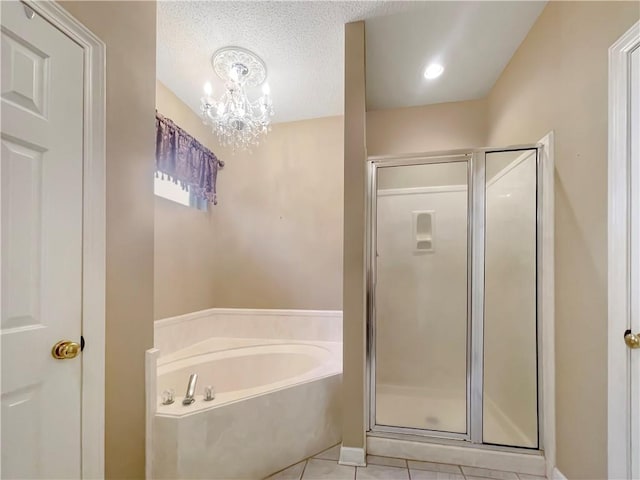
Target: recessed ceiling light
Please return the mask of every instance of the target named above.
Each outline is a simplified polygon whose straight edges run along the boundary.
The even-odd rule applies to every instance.
[[[433,63],[435,64],[431,64],[425,69],[424,73],[424,77],[427,79],[434,79],[438,77],[443,73],[444,69],[442,65]]]

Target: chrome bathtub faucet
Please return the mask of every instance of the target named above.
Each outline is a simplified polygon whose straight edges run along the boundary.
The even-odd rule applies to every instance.
[[[164,390],[162,393],[162,405],[169,405],[174,403],[174,399],[175,393],[173,389],[167,389],[169,390]]]
[[[211,387],[210,385],[205,387],[204,392],[204,400],[207,401],[211,401],[215,399],[215,395],[212,385]]]
[[[198,374],[194,373],[190,375],[190,376],[186,393],[184,398],[182,402],[183,405],[189,405],[195,402],[195,391]]]

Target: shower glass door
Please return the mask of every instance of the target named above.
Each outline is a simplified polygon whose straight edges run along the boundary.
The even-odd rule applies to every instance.
[[[538,309],[540,287],[539,270],[541,237],[540,218],[541,189],[537,181],[541,174],[540,151],[536,145],[501,149],[487,149],[459,153],[372,159],[369,164],[368,261],[368,358],[370,399],[369,422],[371,430],[396,434],[414,434],[510,448],[542,449],[540,422],[542,416],[539,357],[541,349]]]
[[[484,274],[483,343],[483,423],[482,442],[488,444],[534,448],[538,448],[538,383],[537,266],[537,149],[522,149],[487,152],[485,156]]]
[[[378,167],[373,182],[376,200],[370,217],[375,224],[374,232],[375,258],[371,259],[375,277],[375,299],[370,307],[375,310],[375,361],[371,378],[375,384],[373,424],[392,431],[396,428],[411,429],[430,432],[434,435],[464,439],[468,437],[468,353],[469,347],[468,292],[469,156],[428,159],[429,163]]]

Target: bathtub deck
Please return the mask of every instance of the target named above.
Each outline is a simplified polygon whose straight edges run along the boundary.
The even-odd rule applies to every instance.
[[[484,480],[490,479],[507,480],[544,480],[544,477],[528,475],[519,475],[513,472],[509,472],[462,466],[413,461],[395,458],[385,457],[367,456],[367,467],[356,467],[340,465],[337,463],[340,445],[337,445],[307,460],[301,462],[271,476],[266,480],[370,480],[374,479],[391,480]]]

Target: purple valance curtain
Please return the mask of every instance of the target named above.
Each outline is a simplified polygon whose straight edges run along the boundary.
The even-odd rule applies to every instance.
[[[220,161],[213,153],[185,131],[180,128],[171,120],[156,112],[156,171],[161,175],[165,175],[188,191],[197,198],[216,204],[216,183],[218,170],[224,166],[224,162]]]

